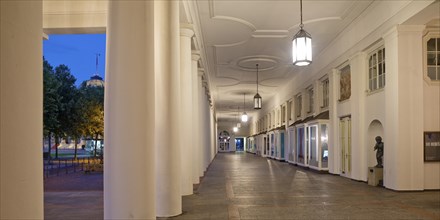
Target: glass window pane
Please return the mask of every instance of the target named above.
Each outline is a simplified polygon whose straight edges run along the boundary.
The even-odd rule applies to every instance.
[[[428,72],[427,74],[430,79],[432,80],[436,80],[437,76],[436,78],[436,68],[434,67],[429,67],[427,68]]]
[[[440,52],[437,52],[436,61],[437,65],[440,65]]]
[[[437,46],[436,44],[437,48],[437,51],[440,51],[440,38],[436,38],[437,40]]]
[[[436,54],[431,52],[430,54],[428,51],[427,56],[427,65],[436,65],[436,61],[435,57],[436,59]]]
[[[428,40],[427,45],[427,51],[434,51],[436,50],[435,43],[436,39],[434,38],[430,38],[432,39]]]
[[[378,53],[378,63],[381,63],[382,61],[382,50],[379,50]]]
[[[373,66],[376,65],[377,55],[375,54],[373,54],[373,58],[372,56],[373,62],[372,64]]]
[[[437,69],[437,76],[436,80],[440,80],[440,66],[438,66]]]
[[[384,86],[384,78],[382,74],[379,78],[379,87],[377,88],[383,88]]]
[[[377,88],[377,78],[373,78],[372,81],[372,90],[376,90]]]
[[[378,74],[381,75],[382,75],[383,71],[382,70],[382,64],[379,64],[378,67],[379,69]]]

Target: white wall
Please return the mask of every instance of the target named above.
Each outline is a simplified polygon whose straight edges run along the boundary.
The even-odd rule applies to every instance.
[[[428,84],[425,80],[423,88],[424,97],[423,101],[424,115],[424,131],[440,131],[440,85]],[[424,189],[440,189],[440,162],[424,162]]]

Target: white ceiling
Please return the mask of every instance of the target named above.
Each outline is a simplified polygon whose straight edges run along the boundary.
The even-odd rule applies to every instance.
[[[246,94],[246,112],[250,113],[254,112],[253,105],[253,97],[256,92],[256,66],[257,62],[260,68],[259,75],[259,92],[263,98],[263,103],[271,98],[297,74],[301,71],[301,67],[293,67],[291,60],[291,41],[294,34],[299,31],[300,15],[300,1],[249,1],[196,1],[199,14],[202,35],[209,73],[211,95],[214,97],[217,116],[219,120],[234,120],[237,115],[237,107],[243,112],[243,94]],[[304,29],[312,35],[313,41],[313,55],[318,54],[343,30],[374,1],[319,1],[303,0],[303,17]]]

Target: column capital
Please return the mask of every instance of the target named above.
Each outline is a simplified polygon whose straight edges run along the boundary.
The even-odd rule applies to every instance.
[[[190,37],[194,36],[193,26],[192,24],[182,23],[180,25],[180,36],[186,37]]]
[[[192,53],[192,60],[194,61],[198,61],[200,58],[200,51],[196,50],[193,50]]]
[[[199,68],[198,71],[198,76],[201,76],[199,77],[203,76],[205,72],[203,68]]]

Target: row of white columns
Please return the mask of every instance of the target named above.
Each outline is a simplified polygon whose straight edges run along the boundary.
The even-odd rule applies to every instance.
[[[158,217],[176,216],[182,213],[182,196],[193,194],[193,184],[197,184],[215,154],[212,135],[214,131],[212,110],[209,105],[203,83],[204,71],[198,69],[199,54],[195,51],[191,51],[191,39],[194,34],[190,26],[179,24],[179,1],[109,1],[107,31],[107,65],[105,99],[105,130],[104,219],[154,219]],[[43,219],[43,165],[41,146],[42,132],[42,1],[0,1],[1,34],[0,43],[1,50],[0,83],[0,151],[0,219]]]
[[[197,70],[200,57],[196,51],[191,52],[191,40],[194,34],[191,26],[179,24],[179,1],[137,1],[127,2],[109,2],[108,39],[108,61],[106,81],[106,107],[105,154],[107,159],[105,165],[105,186],[110,185],[115,187],[104,187],[104,219],[128,218],[151,219],[149,218],[175,216],[182,213],[182,196],[193,194],[193,184],[197,184],[208,164],[202,162],[207,160],[204,154],[206,148],[210,148],[211,142],[202,142],[202,138],[213,130],[209,125],[209,118],[200,115],[204,108],[210,109],[205,97],[199,92],[203,90],[201,81],[203,72]]]

